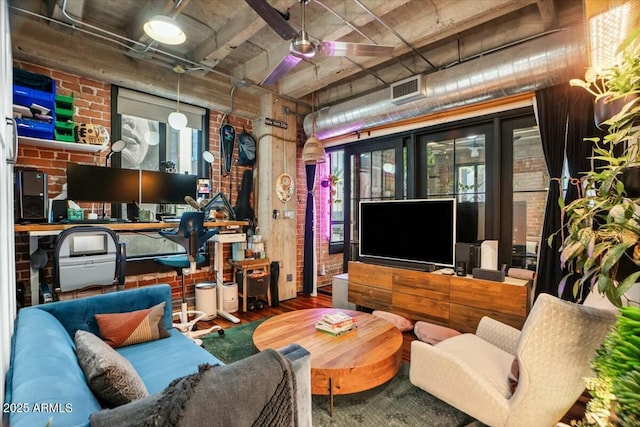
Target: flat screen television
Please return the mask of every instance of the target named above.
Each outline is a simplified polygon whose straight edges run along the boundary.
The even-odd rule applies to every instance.
[[[429,264],[445,267],[453,267],[455,263],[456,219],[456,200],[451,197],[441,199],[425,199],[374,201],[361,201],[359,207],[359,257],[361,261],[409,267],[424,268]]]

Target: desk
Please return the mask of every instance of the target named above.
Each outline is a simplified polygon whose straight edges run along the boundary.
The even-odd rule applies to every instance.
[[[243,308],[243,312],[247,312],[247,304],[248,286],[247,279],[249,270],[256,270],[261,269],[265,271],[270,279],[270,263],[269,259],[266,258],[262,259],[228,260],[233,269],[232,272],[232,280],[235,280],[237,271],[242,271],[243,275],[242,291]],[[271,306],[271,298],[270,283],[267,283],[267,293],[266,291],[268,305]]]
[[[27,232],[29,239],[29,255],[33,254],[38,247],[38,238],[46,236],[53,236],[57,235],[64,230],[77,226],[96,226],[105,227],[115,231],[156,231],[168,228],[177,228],[180,222],[150,222],[146,223],[140,222],[126,222],[122,223],[114,222],[112,223],[100,223],[88,224],[84,223],[52,224],[15,224],[14,229],[15,233]],[[31,267],[30,272],[31,300],[32,305],[37,305],[39,302],[39,284],[40,282],[39,271]],[[207,221],[203,225],[208,228],[241,227],[249,225],[248,221]]]

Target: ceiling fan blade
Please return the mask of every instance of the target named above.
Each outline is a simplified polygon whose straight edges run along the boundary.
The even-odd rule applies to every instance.
[[[244,0],[269,26],[284,39],[288,40],[292,39],[298,35],[298,33],[277,10],[268,4],[266,0]]]
[[[343,42],[335,41],[321,41],[318,45],[318,52],[325,56],[393,56],[394,47],[391,46]]]
[[[299,63],[302,59],[292,55],[286,55],[280,62],[263,80],[260,84],[261,86],[265,86],[273,84],[277,82],[278,80]]]

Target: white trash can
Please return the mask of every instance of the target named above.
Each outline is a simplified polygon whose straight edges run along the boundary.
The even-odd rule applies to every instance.
[[[237,284],[232,282],[228,282],[223,284],[223,310],[229,313],[232,313],[238,311],[238,288]]]
[[[215,318],[217,315],[217,306],[216,283],[200,283],[195,285],[196,307],[195,306],[196,311],[202,311],[208,316],[203,319],[208,320]]]

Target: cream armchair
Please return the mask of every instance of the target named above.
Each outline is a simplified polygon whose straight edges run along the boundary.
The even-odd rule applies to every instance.
[[[585,389],[584,378],[591,374],[590,359],[617,318],[613,312],[567,302],[547,294],[541,294],[537,299],[521,331],[487,317],[481,320],[475,334],[463,334],[443,341],[433,346],[420,341],[413,341],[411,347],[410,382],[489,426],[539,427],[556,425]],[[519,371],[519,379],[513,395],[509,385],[509,375],[515,358]]]

